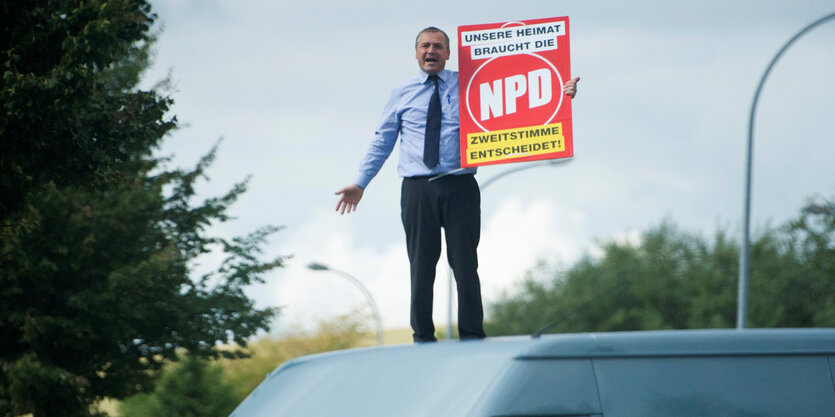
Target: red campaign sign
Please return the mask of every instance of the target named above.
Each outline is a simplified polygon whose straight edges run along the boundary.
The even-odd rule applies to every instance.
[[[568,16],[489,24],[458,26],[460,121],[461,166],[466,167],[568,157],[573,157],[571,99],[562,93],[562,85],[571,79]]]

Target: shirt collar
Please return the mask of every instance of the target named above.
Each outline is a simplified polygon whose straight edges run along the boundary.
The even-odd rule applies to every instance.
[[[428,82],[429,74],[423,71],[424,70],[419,70],[419,74],[418,79],[420,80],[421,84],[424,84]],[[446,83],[448,75],[451,74],[449,70],[444,69],[439,73],[437,74],[440,80]]]

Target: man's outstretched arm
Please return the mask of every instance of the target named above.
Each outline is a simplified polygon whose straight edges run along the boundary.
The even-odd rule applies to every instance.
[[[352,211],[356,211],[357,206],[362,197],[364,190],[356,184],[352,184],[334,193],[341,196],[336,207],[336,211],[340,211],[340,214],[350,213]]]

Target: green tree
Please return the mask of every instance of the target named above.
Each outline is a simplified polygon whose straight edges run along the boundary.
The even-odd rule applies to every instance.
[[[119,411],[122,417],[140,417],[155,416],[178,417],[226,417],[233,410],[239,401],[235,397],[232,390],[234,387],[224,381],[221,367],[190,355],[180,363],[166,367],[161,378],[157,382],[153,392],[130,397],[119,406]]]
[[[835,200],[831,199],[816,198],[810,201],[798,218],[788,223],[785,228],[792,255],[803,265],[803,269],[784,282],[782,286],[774,290],[774,297],[781,300],[782,308],[778,311],[763,306],[764,310],[782,313],[782,321],[798,326],[835,327]]]
[[[739,245],[719,230],[710,242],[698,235],[683,232],[668,221],[642,234],[638,244],[613,241],[602,243],[602,256],[587,256],[566,270],[554,270],[544,263],[533,269],[519,287],[488,307],[487,331],[491,334],[531,334],[552,323],[551,332],[601,331],[733,327],[736,315]],[[832,326],[835,322],[835,277],[832,266],[835,262],[832,212],[828,217],[819,215],[813,219],[808,213],[784,228],[765,228],[752,243],[748,325],[752,327],[787,327]]]
[[[175,126],[175,121],[162,118],[172,101],[152,91],[137,91],[134,87],[147,58],[148,44],[152,39],[148,31],[156,18],[146,0],[59,0],[4,1],[0,7],[0,55],[2,79],[0,86],[0,196],[0,221],[5,221],[13,212],[22,207],[29,192],[52,182],[58,186],[94,188],[122,181],[119,175],[124,164],[150,155],[165,133]],[[4,222],[4,229],[20,224]]]
[[[152,152],[177,122],[164,117],[172,100],[153,91],[135,90],[140,70],[147,66],[149,29],[154,17],[147,2],[136,0],[45,1],[3,2],[0,6],[3,73],[0,126],[0,238],[0,415],[83,416],[96,413],[89,407],[104,397],[121,398],[150,389],[160,369],[184,348],[196,357],[243,356],[244,352],[218,349],[220,343],[246,344],[246,339],[267,327],[276,309],[256,309],[243,291],[246,286],[261,281],[264,273],[283,264],[281,256],[263,262],[259,248],[276,228],[266,227],[241,238],[225,239],[209,235],[210,225],[229,220],[228,208],[247,187],[244,181],[222,196],[196,202],[194,188],[215,156],[215,148],[191,170],[165,170]],[[190,271],[197,258],[211,254],[222,259],[217,270],[193,278]]]
[[[259,247],[275,228],[264,228],[248,236],[229,240],[206,236],[205,228],[218,219],[226,219],[226,209],[244,189],[243,184],[224,196],[192,207],[189,201],[197,175],[210,158],[206,158],[196,171],[152,177],[108,191],[86,192],[49,187],[28,202],[24,214],[35,227],[20,233],[6,235],[0,250],[0,298],[0,329],[4,342],[0,348],[4,373],[0,378],[0,406],[5,413],[33,412],[38,415],[86,415],[87,406],[105,396],[118,398],[150,388],[154,374],[167,360],[175,360],[177,349],[184,348],[199,356],[242,356],[216,347],[218,343],[235,342],[245,346],[247,338],[267,328],[275,309],[256,309],[243,292],[244,286],[261,281],[262,274],[282,264],[281,257],[267,262],[259,261]],[[224,258],[218,270],[193,280],[189,272],[191,262],[218,246]],[[166,183],[174,185],[173,194],[166,198],[161,190]]]

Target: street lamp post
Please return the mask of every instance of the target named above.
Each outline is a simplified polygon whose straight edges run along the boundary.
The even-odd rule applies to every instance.
[[[314,271],[328,271],[333,272],[345,278],[357,286],[365,296],[372,309],[376,325],[376,337],[378,346],[382,346],[384,344],[383,335],[383,331],[381,317],[379,310],[371,294],[363,284],[355,277],[341,270],[335,269],[321,263],[313,262],[308,265],[308,268]]]
[[[761,92],[767,77],[778,60],[793,43],[805,34],[817,26],[835,17],[835,12],[819,19],[808,25],[788,40],[770,62],[760,80],[753,99],[749,116],[748,134],[746,152],[746,172],[744,194],[743,223],[743,232],[742,249],[740,253],[738,289],[737,316],[737,329],[745,329],[747,320],[747,307],[749,274],[750,218],[752,163],[753,139],[755,112]]]
[[[510,174],[538,167],[557,166],[570,162],[574,158],[566,158],[564,159],[554,159],[539,163],[520,164],[517,166],[506,170],[488,179],[479,185],[480,191],[483,192],[489,185],[502,178]],[[454,276],[451,268],[447,262],[448,288],[448,316],[447,339],[451,340],[453,337],[452,318],[453,292],[453,284]]]

